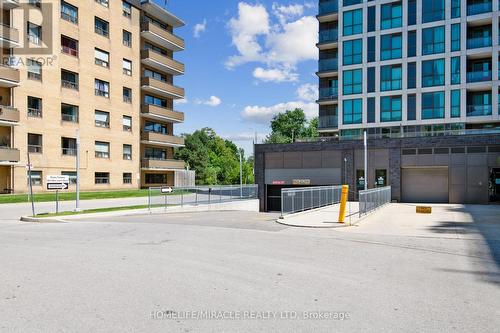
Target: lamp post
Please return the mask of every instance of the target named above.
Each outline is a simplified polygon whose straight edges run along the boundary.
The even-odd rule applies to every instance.
[[[79,129],[76,129],[76,205],[75,210],[76,212],[80,211],[80,133]]]
[[[365,129],[364,134],[364,178],[365,176],[364,189],[367,190],[368,188],[368,159],[367,140],[367,132]]]
[[[243,167],[242,162],[243,158],[242,157],[242,153],[241,149],[239,149],[239,153],[240,167],[240,198],[244,197],[243,196]]]

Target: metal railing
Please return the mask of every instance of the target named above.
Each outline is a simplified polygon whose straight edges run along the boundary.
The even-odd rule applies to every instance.
[[[179,187],[172,187],[172,193],[162,193],[162,189],[168,188],[168,186],[164,187],[150,187],[148,193],[148,204],[149,210],[156,207],[167,209],[170,206],[198,205],[203,204],[214,204],[241,200],[258,199],[258,185],[251,185],[211,185],[201,186]]]
[[[319,187],[293,188],[281,189],[281,216],[282,216],[323,207],[339,203],[341,198],[342,186],[321,186]]]
[[[359,218],[370,213],[377,209],[382,207],[387,204],[391,202],[391,188],[390,186],[384,187],[362,191],[359,191]]]

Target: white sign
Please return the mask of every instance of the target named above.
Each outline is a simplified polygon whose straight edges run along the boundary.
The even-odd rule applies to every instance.
[[[56,190],[54,191],[63,190],[67,190],[69,187],[69,176],[55,175],[51,175],[46,177],[47,190]]]
[[[168,194],[173,192],[173,189],[170,187],[162,187],[161,192],[163,194]]]
[[[46,179],[47,183],[51,182],[54,183],[58,182],[61,183],[69,183],[69,176],[57,175],[48,175]]]

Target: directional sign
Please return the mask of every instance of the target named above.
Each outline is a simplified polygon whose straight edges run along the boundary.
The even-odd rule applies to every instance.
[[[164,194],[168,194],[173,192],[173,189],[170,187],[162,187],[161,189],[161,193]]]
[[[51,175],[46,177],[47,190],[57,191],[62,190],[67,190],[69,187],[69,176],[55,175]]]

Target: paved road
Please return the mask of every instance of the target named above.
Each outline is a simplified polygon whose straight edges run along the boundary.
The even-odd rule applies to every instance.
[[[274,223],[277,215],[236,212],[201,213],[113,218],[108,220],[94,219],[55,224],[35,224],[0,221],[0,332],[259,332],[449,332],[497,332],[500,325],[500,260],[494,255],[500,240],[494,238],[500,227],[498,209],[450,208],[457,219],[464,218],[474,221],[465,228],[476,237],[442,237],[441,229],[451,227],[453,217],[428,225],[427,235],[412,231],[419,225],[407,226],[405,232],[379,233],[371,220],[365,220],[355,229],[307,229],[288,227]],[[163,320],[157,310],[180,316],[186,311],[236,311],[257,311],[262,315],[268,311],[279,311],[282,316],[320,311],[349,313],[349,320],[260,319],[246,320]],[[406,215],[393,214],[390,223]],[[378,231],[384,227],[381,220]]]

